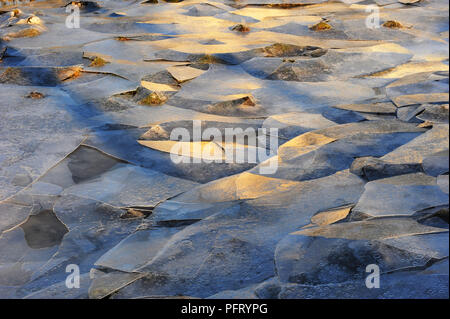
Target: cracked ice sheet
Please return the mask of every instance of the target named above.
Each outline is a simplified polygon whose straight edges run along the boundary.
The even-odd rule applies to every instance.
[[[92,118],[93,121],[103,123],[118,123],[140,127],[146,127],[167,122],[182,120],[189,120],[212,121],[231,123],[241,123],[245,121],[245,119],[234,117],[222,116],[204,113],[165,104],[162,106],[157,106],[151,107],[139,105],[135,105],[134,107],[121,111],[113,112],[105,112],[105,113]]]
[[[109,63],[101,67],[91,67],[89,66],[83,69],[87,72],[100,73],[111,74],[119,76],[134,82],[139,83],[144,76],[149,74],[153,74],[166,69],[167,65],[144,62],[134,62],[126,60],[117,60],[111,59],[107,56],[93,52],[88,52],[90,53],[85,53],[85,56],[89,56],[93,58],[98,57],[103,59]]]
[[[444,205],[448,205],[448,194],[444,193],[437,183],[437,178],[426,175],[422,173],[409,174],[372,181],[365,185],[365,190],[358,203],[353,210],[354,214],[359,213],[372,217],[376,217],[405,215],[410,216],[425,209]]]
[[[54,224],[65,228],[64,237],[60,237],[58,242],[53,242],[43,245],[42,239],[49,233],[47,223],[38,223],[32,228],[17,227],[0,235],[0,246],[5,253],[0,256],[0,271],[1,285],[10,285],[19,288],[17,293],[19,297],[48,286],[65,280],[66,276],[65,267],[60,266],[72,262],[79,265],[81,274],[88,273],[97,259],[134,231],[141,223],[141,219],[129,219],[119,217],[125,212],[100,202],[73,196],[63,196],[52,199],[51,203],[54,217]],[[35,244],[40,244],[43,248],[36,249]]]
[[[369,50],[374,45],[374,41],[350,41],[338,38],[344,33],[359,40],[378,39],[393,40],[413,54],[414,63],[410,63],[397,67],[385,77],[373,77],[369,79],[350,79],[351,86],[345,84],[337,85],[333,82],[315,84],[303,83],[299,86],[295,84],[270,83],[261,82],[263,86],[248,91],[263,98],[259,102],[268,103],[276,115],[272,118],[282,124],[303,125],[304,123],[296,118],[291,121],[288,117],[301,116],[301,113],[277,114],[284,110],[310,112],[314,113],[315,117],[309,116],[305,121],[305,127],[318,129],[335,125],[330,120],[340,124],[350,121],[361,121],[357,114],[341,119],[338,113],[336,117],[330,117],[328,108],[335,103],[336,97],[340,94],[331,92],[339,89],[344,97],[352,93],[351,103],[357,103],[388,102],[384,98],[384,88],[386,84],[406,74],[411,74],[416,78],[418,72],[443,70],[448,69],[448,61],[441,62],[446,59],[445,39],[448,35],[448,1],[435,0],[431,3],[423,2],[410,6],[399,4],[397,0],[376,0],[377,3],[384,6],[382,10],[382,22],[388,19],[395,19],[406,25],[406,29],[394,30],[383,28],[373,31],[362,28],[366,14],[364,10],[364,5],[350,5],[343,3],[335,2],[285,9],[278,7],[264,7],[260,4],[281,3],[277,0],[250,0],[246,3],[255,3],[259,5],[243,7],[235,5],[234,1],[225,1],[226,5],[210,2],[211,6],[203,4],[198,1],[185,0],[179,3],[168,3],[161,1],[158,5],[111,1],[101,1],[102,8],[97,16],[92,13],[83,14],[86,23],[80,33],[78,44],[86,44],[86,36],[91,32],[92,37],[103,36],[109,40],[97,42],[103,44],[108,43],[98,50],[92,50],[96,54],[106,54],[117,55],[126,60],[127,50],[130,55],[128,59],[136,62],[140,66],[145,64],[138,61],[153,54],[157,50],[171,49],[191,53],[229,53],[230,48],[237,52],[272,44],[275,38],[279,42],[309,45],[316,45],[321,47],[337,49],[358,46],[370,46]],[[273,245],[274,236],[278,238],[291,226],[310,222],[308,217],[315,209],[326,201],[335,196],[334,192],[344,192],[336,195],[337,200],[331,200],[330,205],[342,205],[350,203],[356,203],[362,190],[362,186],[355,176],[355,186],[348,194],[341,189],[345,178],[322,178],[316,182],[320,185],[318,190],[314,181],[305,184],[305,189],[295,186],[290,197],[284,192],[275,191],[273,195],[269,186],[276,187],[278,182],[289,185],[291,181],[277,179],[271,180],[265,185],[258,176],[242,178],[249,183],[253,178],[256,182],[242,187],[243,181],[239,181],[230,187],[224,187],[234,191],[245,201],[255,203],[257,208],[252,211],[243,205],[242,214],[239,215],[239,207],[233,200],[229,202],[207,203],[211,206],[205,211],[215,215],[219,210],[223,217],[207,221],[209,227],[205,227],[205,232],[198,228],[199,237],[198,241],[193,240],[193,247],[186,241],[181,241],[179,246],[172,240],[171,245],[176,248],[185,248],[196,247],[195,252],[186,251],[187,256],[168,261],[168,268],[175,278],[179,275],[178,270],[184,274],[192,269],[183,269],[184,264],[178,268],[176,263],[186,261],[192,265],[199,261],[204,261],[196,274],[202,279],[208,279],[203,287],[198,287],[197,293],[205,293],[204,288],[208,289],[216,284],[214,275],[225,273],[231,269],[238,270],[225,278],[219,278],[216,289],[208,293],[214,293],[223,289],[234,289],[252,287],[253,281],[249,286],[245,283],[238,287],[231,281],[238,282],[243,278],[248,279],[247,274],[256,278],[253,282],[260,282],[257,272],[262,270],[264,274],[269,274],[273,266],[273,251],[266,251],[267,246]],[[159,156],[156,151],[152,152],[143,148],[133,147],[142,132],[137,129],[125,129],[117,123],[139,126],[149,123],[170,121],[172,115],[181,117],[188,116],[205,116],[200,113],[184,112],[175,107],[169,107],[170,101],[165,105],[156,108],[144,108],[143,106],[127,105],[128,109],[118,112],[107,112],[95,118],[99,123],[95,133],[90,137],[91,141],[86,143],[92,143],[104,150],[113,153],[118,153],[123,150],[122,155],[144,161],[155,161],[154,169],[160,168],[165,161],[170,162],[167,157]],[[118,249],[112,249],[109,261],[116,264],[113,268],[122,266],[124,270],[135,268],[126,266],[135,264],[139,267],[145,259],[151,260],[159,251],[161,241],[152,241],[151,230],[132,237]],[[67,32],[58,31],[58,27],[50,24],[55,22],[62,24],[66,15],[64,8],[49,9],[45,6],[45,11],[42,17],[44,22],[48,22],[47,29],[42,36],[33,39],[16,39],[9,43],[15,45],[26,46],[28,40],[31,46],[47,44],[39,43],[41,39],[51,39],[50,45],[55,45],[52,33],[67,35],[67,39],[63,39],[62,44],[66,44],[76,31],[72,35]],[[422,158],[440,151],[443,143],[447,139],[434,135],[425,137],[426,133],[407,147],[402,147],[393,157],[397,161],[407,160],[406,155],[419,153],[417,161],[422,162]],[[263,28],[286,27],[285,32],[290,31],[287,24],[300,21],[303,28],[318,22],[323,17],[329,18],[331,24],[343,29],[333,33],[320,33],[309,32],[310,36],[287,35],[268,31],[259,31]],[[79,94],[84,95],[88,101],[97,96],[91,93],[103,85],[113,87],[111,91],[101,89],[103,98],[109,99],[109,94],[120,93],[123,82],[114,80],[110,81],[94,81],[87,84],[86,79],[72,82],[68,85],[80,85],[75,97]],[[141,30],[150,32],[155,31],[174,34],[174,38],[160,39],[144,43],[140,41],[119,42],[111,38],[121,35],[130,35]],[[147,72],[135,66],[135,70],[123,68],[121,63],[114,65],[116,61],[104,67],[104,71],[113,71],[119,75],[127,74],[135,82],[139,83],[139,77],[142,73]],[[9,229],[9,223],[14,223],[28,213],[28,207],[21,207],[13,206],[13,202],[8,201],[1,209],[10,210],[17,215],[15,219],[1,225]],[[77,228],[67,239],[80,242],[80,248],[69,244],[66,253],[75,248],[91,249],[92,245],[81,242],[89,237],[83,235],[83,229]],[[249,24],[252,30],[248,36],[228,30],[230,25],[244,22]],[[271,201],[289,201],[291,197],[301,197],[302,201],[297,202],[290,207],[283,206],[279,211],[270,206]],[[48,184],[36,183],[36,190],[40,192],[47,191],[50,195],[59,192],[58,188]],[[174,295],[177,291],[186,294],[191,287],[172,286],[174,287],[163,292],[167,295]],[[49,58],[34,55],[23,62],[38,66],[40,60],[46,62]],[[115,168],[104,173],[96,180],[90,180],[85,186],[97,183],[103,176],[120,175]],[[116,280],[115,273],[105,276],[108,287],[124,281]],[[448,175],[437,177],[437,184],[442,188],[447,187],[448,194]],[[68,218],[86,205],[79,202],[73,205],[73,210],[64,215]],[[54,282],[64,282],[60,281],[45,282],[46,276],[33,287],[40,289],[47,287]],[[84,276],[99,256],[94,253],[90,261],[85,263]],[[140,248],[146,250],[142,256],[136,250],[127,255],[127,247],[137,248],[133,243],[138,243]],[[148,295],[149,291],[145,289],[127,295],[132,297]],[[193,205],[180,206],[186,211],[196,206],[201,208],[202,202],[194,201]],[[287,0],[283,4],[294,4],[310,2],[309,0]],[[175,207],[176,214],[176,201],[168,200],[172,205],[165,205],[167,209]],[[380,141],[380,147],[372,147],[377,152],[387,147]],[[316,192],[320,191],[320,196],[314,193],[304,194],[310,191],[307,186],[312,187]],[[131,291],[125,288],[117,296],[125,296]],[[211,29],[210,33],[200,29],[202,23]],[[197,238],[185,233],[180,234],[183,239]],[[448,251],[448,239],[439,241]],[[402,292],[393,288],[388,297]],[[283,101],[280,111],[276,105],[279,98]],[[217,264],[222,263],[221,255],[226,255],[223,268]],[[85,106],[73,105],[74,109],[82,111]],[[264,243],[255,239],[256,236],[266,237]],[[163,234],[158,239],[165,240],[171,235]],[[206,218],[208,214],[198,214],[197,219]],[[140,43],[149,48],[140,52]],[[172,257],[166,250],[162,249],[161,254]],[[306,125],[311,124],[309,119],[314,119],[314,128]],[[214,94],[213,90],[209,88],[205,95]],[[269,196],[264,193],[263,186],[267,186]],[[64,198],[60,206],[66,206],[67,198]],[[217,241],[203,241],[208,236]],[[218,231],[217,237],[211,233],[211,229]],[[342,148],[343,153],[348,154],[350,149]],[[429,149],[422,149],[423,144],[429,144]],[[93,212],[89,209],[89,214],[81,217],[88,218]],[[415,249],[420,246],[421,242],[413,244]],[[160,214],[163,218],[167,219],[172,216]],[[95,42],[88,41],[90,46],[95,47]],[[193,281],[193,292],[196,288],[197,282]],[[134,130],[127,139],[123,136]],[[263,94],[267,87],[271,94]],[[71,225],[72,229],[79,221],[74,221]],[[192,258],[197,252],[201,258]],[[1,294],[5,295],[4,288],[0,287]],[[350,101],[339,101],[335,104],[346,103]],[[341,202],[344,197],[348,198],[348,202]],[[208,196],[212,196],[209,191],[203,191]],[[205,166],[200,166],[200,170],[206,171]],[[21,177],[17,181],[26,180],[25,176]],[[51,264],[58,264],[57,257]],[[58,14],[58,18],[51,18],[53,14]],[[137,22],[149,22],[138,26]],[[324,192],[320,187],[325,187],[329,190]],[[105,254],[106,248],[97,254]],[[170,22],[175,22],[179,24],[170,26]],[[247,265],[246,262],[249,255],[251,260]],[[411,37],[421,42],[410,41]],[[431,93],[427,89],[420,93]],[[245,268],[250,266],[255,264],[255,268]],[[203,92],[203,88],[199,85],[198,89]],[[384,53],[395,52],[390,49]],[[85,88],[90,85],[99,87]],[[217,38],[216,43],[210,38]],[[93,287],[102,288],[101,284]],[[124,85],[124,89],[128,89],[128,85]],[[223,221],[224,228],[219,225]],[[192,228],[202,224],[194,224]],[[269,261],[266,263],[258,263],[261,261]],[[250,228],[249,235],[245,232]],[[209,269],[212,276],[208,277]],[[363,126],[369,123],[361,122]],[[290,208],[296,214],[291,214]],[[110,243],[112,248],[116,243]],[[219,99],[224,95],[218,94]],[[158,244],[153,248],[152,243]],[[266,209],[259,207],[266,205]],[[274,234],[267,237],[267,233]],[[300,185],[295,182],[291,185]],[[184,217],[178,214],[177,218]],[[86,85],[79,84],[84,81]],[[232,205],[229,210],[228,203]],[[239,261],[243,263],[236,266]],[[340,96],[337,100],[344,99]],[[103,123],[111,124],[102,126]],[[220,284],[225,281],[225,286]],[[333,296],[333,291],[328,292]],[[81,46],[73,50],[81,49]],[[343,72],[344,78],[347,72]],[[327,97],[321,96],[327,93]],[[81,218],[78,214],[75,218]],[[163,257],[160,261],[165,262]],[[189,272],[186,277],[193,273]],[[237,120],[230,117],[230,120]],[[309,196],[314,197],[313,201]],[[31,5],[36,6],[36,2]],[[203,15],[207,17],[197,17]],[[276,106],[271,107],[271,103]],[[220,121],[225,122],[225,118]],[[152,68],[149,73],[153,72]]]
[[[81,146],[57,165],[51,169],[32,185],[23,191],[22,195],[41,196],[52,196],[73,195],[106,203],[113,206],[120,207],[141,206],[152,207],[165,200],[188,190],[198,185],[197,183],[169,176],[153,170],[131,165],[97,150],[85,146]],[[16,211],[21,206],[13,207]]]
[[[449,146],[449,124],[440,124],[433,127],[433,128],[424,134],[414,139],[408,143],[383,156],[381,159],[391,163],[422,163],[425,156],[443,151],[448,150]]]
[[[195,187],[197,183],[173,177],[151,170],[130,165],[119,164],[117,167],[97,178],[96,179],[72,186],[66,189],[62,194],[70,194],[85,198],[89,198],[105,202],[117,207],[132,206],[155,206],[159,203],[171,197]]]
[[[392,69],[409,61],[413,55],[410,52],[400,46],[393,44],[383,44],[369,47],[334,50],[329,49],[326,53],[319,57],[308,59],[293,59],[291,63],[286,63],[285,59],[278,58],[268,59],[265,57],[255,57],[241,64],[243,69],[249,73],[257,77],[270,79],[274,80],[278,79],[282,80],[306,82],[313,82],[339,80],[349,80],[353,78],[359,79],[362,77]],[[293,78],[289,71],[296,74],[298,78]]]
[[[78,102],[85,103],[111,97],[113,95],[135,90],[139,85],[139,83],[134,82],[112,75],[105,75],[91,81],[78,83],[76,82],[68,83],[63,86],[63,90],[72,96],[72,98]]]
[[[94,32],[82,29],[70,29],[65,26],[65,21],[68,15],[64,15],[54,24],[46,24],[47,30],[43,32],[40,36],[32,38],[16,38],[10,41],[9,45],[21,48],[50,48],[64,46],[68,46],[81,45],[86,43],[104,39],[113,36],[96,32]]]
[[[71,109],[74,105],[73,100],[64,92],[57,88],[39,87],[25,87],[1,84],[0,89],[0,111],[0,130],[2,138],[0,145],[2,151],[0,155],[0,200],[7,198],[24,188],[69,154],[82,142],[84,133],[83,124],[76,121]],[[32,91],[38,91],[46,96],[42,99],[25,98]]]
[[[183,98],[207,101],[221,101],[226,100],[235,95],[242,94],[248,94],[262,86],[262,81],[248,74],[239,66],[211,65],[209,70],[183,86],[179,92],[174,96]]]
[[[274,250],[277,242],[293,229],[306,224],[315,211],[354,201],[358,196],[362,182],[347,172],[340,172],[336,175],[304,183],[300,183],[274,196],[263,197],[240,203],[235,210],[226,209],[187,227],[171,238],[159,254],[150,260],[148,264],[138,270],[143,273],[164,274],[168,277],[162,285],[140,279],[120,291],[120,297],[127,297],[128,293],[134,294],[145,291],[150,294],[178,294],[205,297],[223,290],[238,289],[250,284],[259,282],[273,275]],[[241,258],[222,258],[231,249]],[[334,190],[327,197],[320,194],[331,188]],[[334,186],[336,182],[343,186],[339,189]],[[244,281],[237,279],[244,273]],[[323,198],[318,206],[317,198]],[[182,253],[173,258],[177,251]]]
[[[342,81],[319,82],[311,83],[261,80],[251,76],[242,70],[241,66],[233,66],[213,65],[210,70],[184,85],[180,91],[174,95],[174,97],[207,101],[222,101],[231,99],[235,96],[241,94],[252,94],[261,103],[268,114],[278,114],[291,111],[301,111],[315,107],[327,106],[356,103],[363,100],[372,98],[376,96],[374,91],[369,87]],[[339,92],[346,92],[345,95]]]
[[[278,114],[286,112],[299,111],[304,111],[310,109],[343,104],[350,104],[357,103],[372,98],[376,96],[374,90],[368,87],[342,81],[318,82],[313,83],[301,82],[271,81],[264,81],[263,88],[254,91],[254,97],[262,103],[269,114]],[[283,92],[282,96],[279,92]],[[345,91],[345,94],[340,93]]]

